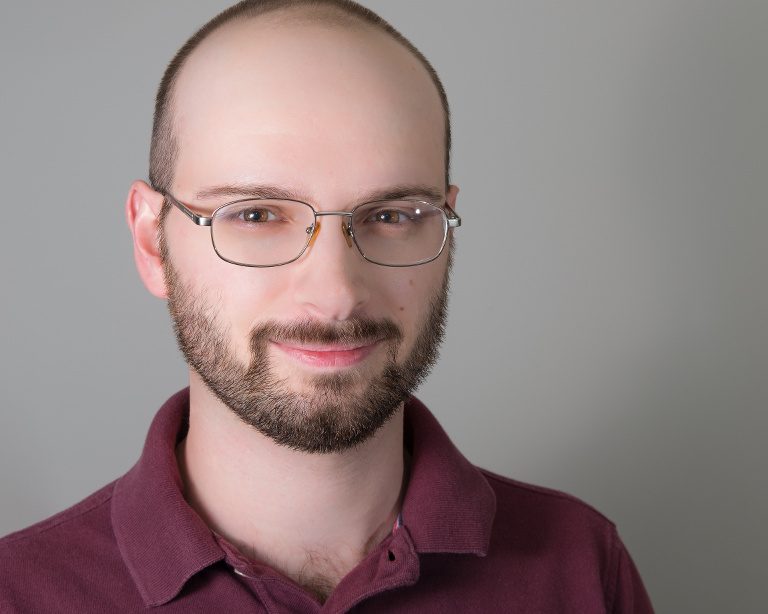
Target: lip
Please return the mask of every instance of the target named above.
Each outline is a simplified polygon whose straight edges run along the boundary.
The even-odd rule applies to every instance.
[[[356,366],[365,360],[377,347],[382,342],[378,340],[364,345],[344,344],[318,345],[314,344],[294,344],[271,341],[274,346],[293,359],[307,366],[318,368],[341,369]]]

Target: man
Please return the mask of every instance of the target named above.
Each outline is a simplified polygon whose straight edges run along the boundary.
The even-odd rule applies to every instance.
[[[141,459],[129,473],[71,509],[0,542],[0,611],[5,612],[317,612],[494,612],[650,612],[651,607],[634,566],[610,522],[579,501],[562,494],[521,484],[476,469],[455,449],[427,409],[409,395],[434,362],[443,331],[458,189],[448,180],[449,112],[439,79],[423,56],[380,18],[347,0],[254,0],[234,5],[195,34],[171,63],[158,92],[148,184],[138,180],[131,186],[126,209],[139,272],[149,291],[168,302],[179,344],[190,366],[190,387],[168,400],[153,421]]]

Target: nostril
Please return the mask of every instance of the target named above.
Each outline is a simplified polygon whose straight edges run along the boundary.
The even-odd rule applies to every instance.
[[[388,557],[390,561],[395,561],[396,559],[396,557],[393,551],[389,549],[388,553]]]

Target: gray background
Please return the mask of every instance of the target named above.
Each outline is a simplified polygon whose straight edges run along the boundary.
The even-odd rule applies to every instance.
[[[764,612],[768,596],[767,406],[768,402],[768,119],[768,4],[764,0],[518,1],[512,3],[367,0],[420,47],[440,71],[452,102],[455,130],[453,178],[460,187],[461,228],[448,337],[438,369],[419,393],[470,459],[497,472],[574,493],[616,521],[659,612]],[[20,528],[70,505],[127,470],[137,457],[155,409],[187,380],[163,305],[144,290],[135,269],[122,206],[131,180],[145,177],[153,95],[165,63],[193,30],[229,3],[225,0],[4,2],[0,11],[2,236],[0,243],[0,391],[0,535]]]

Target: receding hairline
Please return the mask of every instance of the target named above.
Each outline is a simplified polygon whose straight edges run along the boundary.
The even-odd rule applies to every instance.
[[[248,24],[253,25],[257,24],[268,29],[277,29],[290,27],[315,26],[326,28],[337,28],[384,33],[384,30],[357,16],[345,12],[335,5],[299,3],[273,9],[266,12],[242,13],[233,18],[218,24],[207,33],[190,53],[188,58],[195,54],[198,48],[204,45],[213,37],[220,34],[228,29]]]
[[[252,15],[244,14],[222,24],[209,32],[187,56],[175,75],[170,93],[172,102],[178,89],[178,85],[189,65],[200,52],[204,52],[207,47],[218,44],[220,38],[226,46],[228,32],[239,28],[256,29],[252,36],[259,36],[261,32],[273,33],[282,30],[316,29],[321,30],[342,30],[360,35],[363,40],[375,37],[380,40],[393,45],[418,62],[426,77],[430,76],[427,69],[416,55],[406,46],[384,29],[353,15],[346,14],[335,6],[317,5],[298,5],[276,9],[267,13]]]
[[[374,12],[358,4],[344,0],[268,0],[261,2],[250,2],[246,0],[228,8],[206,24],[186,42],[174,57],[166,70],[157,93],[150,156],[150,182],[155,190],[168,191],[174,175],[178,153],[175,114],[177,84],[190,58],[212,37],[231,27],[256,22],[267,27],[281,28],[295,26],[317,26],[329,28],[338,28],[382,34],[412,55],[424,69],[433,84],[441,102],[444,116],[445,184],[448,189],[451,139],[450,115],[446,94],[438,75],[424,55],[398,31]]]

